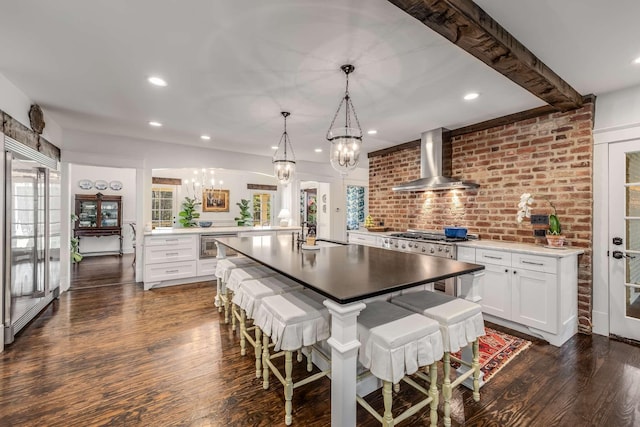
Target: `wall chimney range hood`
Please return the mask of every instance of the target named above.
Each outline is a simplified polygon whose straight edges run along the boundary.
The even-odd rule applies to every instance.
[[[421,170],[419,179],[400,184],[391,188],[394,191],[444,191],[454,189],[474,189],[480,187],[476,183],[459,180],[451,177],[451,173],[452,149],[448,130],[440,128],[421,133],[420,150],[420,164]]]

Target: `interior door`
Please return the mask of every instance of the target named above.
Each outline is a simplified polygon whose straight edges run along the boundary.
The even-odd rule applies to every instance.
[[[610,144],[609,151],[609,274],[610,333],[622,337],[640,341],[640,140]]]

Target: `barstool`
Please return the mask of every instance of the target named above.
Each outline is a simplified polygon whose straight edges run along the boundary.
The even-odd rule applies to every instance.
[[[226,284],[232,270],[238,267],[254,265],[259,265],[251,259],[244,257],[235,257],[231,258],[222,258],[217,261],[216,266],[215,274],[217,278],[217,289],[216,302],[220,313],[224,306],[225,318],[225,323],[229,324],[229,306],[231,302],[227,297]]]
[[[241,313],[236,310],[237,305],[233,304],[233,295],[239,288],[242,282],[249,280],[273,276],[279,274],[271,269],[260,264],[255,264],[232,269],[226,284],[227,300],[231,302],[232,327],[232,331],[236,330],[237,319],[243,322],[245,321],[240,318]]]
[[[292,353],[306,347],[308,351],[307,358],[307,371],[312,372],[312,354],[324,357],[321,351],[313,352],[313,345],[328,338],[330,334],[330,315],[328,309],[322,304],[326,298],[310,290],[306,289],[278,295],[270,296],[263,298],[260,307],[255,311],[254,324],[263,331],[262,357],[263,373],[263,389],[269,389],[269,374],[270,368],[284,387],[285,407],[285,425],[290,425],[292,421],[292,399],[294,389],[319,379],[329,374],[330,370],[323,371],[307,377],[295,383],[292,379]],[[284,355],[285,362],[285,374],[284,377],[271,360]],[[269,339],[273,341],[275,354],[269,354]]]
[[[438,322],[386,301],[375,301],[368,304],[358,317],[358,338],[361,343],[359,351],[359,360],[362,365],[383,382],[382,392],[384,405],[383,417],[361,397],[356,395],[357,402],[385,426],[393,426],[416,413],[429,404],[431,426],[437,426],[438,391],[436,386],[437,374],[437,361],[443,358],[443,342]],[[392,412],[392,384],[398,384],[401,379],[427,397],[394,418]],[[428,366],[430,388],[426,389],[407,376],[415,373],[422,367]]]
[[[451,410],[450,404],[452,393],[452,389],[473,375],[473,397],[476,402],[480,399],[479,387],[480,372],[478,338],[485,335],[484,324],[480,305],[467,300],[429,291],[418,291],[391,298],[392,303],[435,320],[439,323],[444,345],[443,370],[444,377],[442,387],[442,391],[444,403],[443,417],[445,426],[451,426],[450,414]],[[459,375],[452,383],[450,379],[450,362],[451,358],[472,369]],[[472,363],[450,356],[450,352],[456,352],[467,345],[472,345]]]
[[[260,306],[263,298],[303,289],[303,286],[296,282],[281,275],[277,275],[258,279],[244,280],[234,294],[232,300],[233,304],[239,308],[241,314],[240,319],[240,340],[241,354],[246,355],[246,340],[255,348],[256,368],[256,378],[260,378],[262,373],[261,361],[262,357],[262,330],[255,325],[248,328],[245,320],[254,318],[254,314]],[[250,333],[252,329],[255,334],[255,340]]]

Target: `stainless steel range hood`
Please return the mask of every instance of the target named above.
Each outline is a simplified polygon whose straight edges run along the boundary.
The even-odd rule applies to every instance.
[[[416,180],[411,181],[392,187],[392,191],[441,191],[453,189],[470,189],[479,188],[478,184],[472,182],[462,181],[451,177],[451,166],[452,152],[450,140],[446,129],[439,128],[421,133],[421,142],[420,146],[421,152],[420,162],[421,168],[420,178]]]

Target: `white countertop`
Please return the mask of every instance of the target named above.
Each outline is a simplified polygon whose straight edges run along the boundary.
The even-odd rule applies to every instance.
[[[459,247],[467,247],[480,249],[501,250],[508,250],[512,252],[537,255],[553,256],[559,258],[578,255],[585,253],[583,249],[566,246],[562,248],[552,248],[546,247],[541,244],[520,243],[492,240],[485,240],[479,239],[477,240],[470,240],[454,243]],[[385,236],[394,233],[398,233],[398,231],[376,232],[370,232],[364,228],[357,230],[349,230],[348,233],[355,233],[367,235],[374,235]]]
[[[230,227],[200,227],[178,228],[155,229],[149,232],[145,231],[144,235],[147,236],[163,235],[194,234],[212,234],[241,232],[279,231],[291,231],[293,232],[298,231],[302,228],[298,226],[290,226],[286,227],[278,226],[262,226],[248,227],[232,226]]]
[[[525,243],[508,242],[493,240],[467,240],[469,241],[456,242],[457,247],[468,247],[478,249],[503,250],[508,250],[512,252],[537,255],[553,256],[559,258],[578,255],[584,253],[584,249],[570,247],[556,248],[551,248],[540,245]]]

